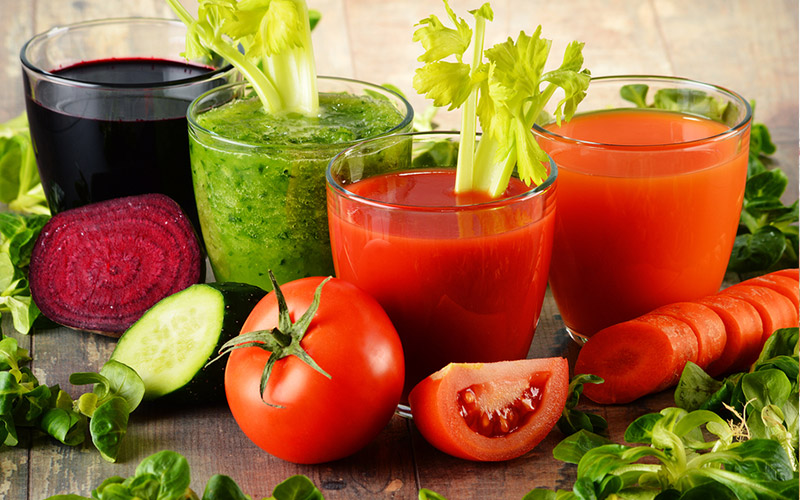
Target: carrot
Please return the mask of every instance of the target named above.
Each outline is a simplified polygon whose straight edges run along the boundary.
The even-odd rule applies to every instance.
[[[759,348],[774,331],[778,329],[798,326],[798,313],[790,300],[783,295],[767,287],[744,284],[737,284],[723,290],[720,294],[729,295],[743,299],[755,307],[761,317],[763,329]]]
[[[724,350],[727,336],[725,326],[719,315],[712,309],[705,305],[694,302],[679,302],[657,308],[651,313],[671,316],[688,324],[697,338],[698,350],[696,364],[705,370],[712,361],[719,359]]]
[[[725,326],[726,336],[726,342],[723,352],[718,359],[709,364],[706,370],[710,375],[715,376],[737,368],[743,368],[754,361],[761,344],[763,329],[762,320],[757,310],[748,302],[734,297],[719,294],[701,298],[697,302],[710,308],[717,313]]]
[[[769,288],[787,297],[792,303],[797,310],[800,305],[800,288],[797,281],[787,276],[776,274],[769,274],[760,276],[744,281],[740,284],[754,285]]]
[[[800,269],[796,268],[792,268],[788,269],[784,269],[770,273],[770,275],[790,277],[796,281],[800,281]]]
[[[630,402],[647,394],[661,390],[676,383],[686,362],[696,359],[698,350],[696,337],[688,325],[672,317],[663,315],[646,315],[638,318],[610,326],[594,334],[580,349],[575,366],[575,373],[594,374],[604,378],[603,384],[587,384],[583,389],[586,396],[593,401],[604,404],[618,404]]]

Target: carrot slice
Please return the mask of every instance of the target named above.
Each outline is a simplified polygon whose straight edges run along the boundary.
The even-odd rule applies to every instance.
[[[651,313],[671,316],[688,324],[697,338],[698,350],[696,364],[704,369],[712,362],[718,359],[723,353],[726,341],[726,332],[724,323],[718,314],[712,309],[705,305],[693,302],[679,302],[657,308]]]
[[[791,278],[796,281],[800,281],[800,269],[796,268],[790,268],[788,269],[784,269],[770,273],[769,275],[779,276],[783,276]]]
[[[727,288],[720,293],[724,295],[730,295],[745,300],[755,307],[761,317],[763,330],[760,343],[756,351],[760,350],[761,346],[774,331],[781,328],[798,327],[798,313],[790,300],[783,295],[769,288],[746,284],[738,284]],[[755,352],[756,357],[759,352]]]
[[[763,334],[763,327],[761,318],[756,308],[746,301],[732,296],[718,294],[700,299],[696,303],[708,306],[718,314],[723,322],[726,332],[726,342],[722,355],[715,361],[710,364],[706,370],[710,375],[715,376],[725,373],[729,370],[746,367],[755,360],[753,353],[757,353],[761,344],[761,338]]]
[[[796,310],[800,304],[800,288],[798,285],[798,281],[786,276],[774,274],[768,274],[746,280],[740,283],[740,285],[749,285],[762,286],[773,290],[787,297],[793,304]]]
[[[584,394],[593,401],[603,404],[620,404],[630,402],[650,393],[661,390],[677,382],[685,363],[697,357],[697,341],[691,329],[687,324],[669,316],[659,315],[647,315],[610,326],[593,335],[580,349],[575,366],[575,373],[594,374],[604,378],[603,384],[587,384],[584,388]]]

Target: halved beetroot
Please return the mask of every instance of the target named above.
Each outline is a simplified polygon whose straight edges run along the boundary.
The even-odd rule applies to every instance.
[[[167,196],[159,194],[145,194],[100,202],[56,214],[43,228],[32,252],[29,274],[31,295],[36,304],[47,318],[64,326],[118,337],[148,309],[161,299],[198,282],[202,272],[202,253],[193,227],[177,203]]]

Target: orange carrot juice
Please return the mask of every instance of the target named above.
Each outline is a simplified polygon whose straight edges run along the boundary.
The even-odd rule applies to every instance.
[[[747,170],[749,130],[733,131],[725,124],[689,114],[648,109],[623,109],[577,114],[570,122],[537,131],[537,140],[559,167],[559,187],[550,286],[565,324],[573,336],[589,336],[606,326],[635,317],[670,302],[690,300],[717,292],[723,279],[738,225]]]

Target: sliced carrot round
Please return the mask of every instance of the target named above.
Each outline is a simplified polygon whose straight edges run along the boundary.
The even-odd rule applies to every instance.
[[[769,274],[760,276],[743,281],[740,285],[754,285],[769,288],[783,295],[789,299],[797,310],[800,305],[800,288],[798,285],[798,281],[787,276],[775,274]]]
[[[712,362],[718,359],[723,353],[726,341],[726,335],[725,326],[722,320],[714,310],[705,305],[694,302],[678,302],[657,308],[651,313],[671,316],[688,324],[697,338],[698,350],[696,364],[704,369]]]
[[[742,368],[750,364],[755,358],[753,354],[759,351],[763,329],[761,318],[757,310],[748,302],[729,295],[718,295],[701,298],[695,302],[709,307],[717,313],[725,326],[726,334],[726,342],[723,352],[720,357],[709,365],[706,371],[713,376],[725,373],[732,369]]]
[[[758,311],[762,321],[762,335],[757,351],[771,334],[778,329],[798,326],[798,313],[791,301],[783,295],[769,288],[741,283],[727,288],[720,294],[733,296],[749,302]]]
[[[770,275],[781,276],[792,278],[796,281],[800,281],[800,269],[796,268],[790,268],[788,269],[784,269],[770,273]]]
[[[594,334],[579,351],[575,366],[575,373],[598,375],[604,379],[603,384],[587,384],[584,388],[584,394],[593,401],[603,404],[620,404],[630,402],[648,394],[667,388],[677,381],[687,361],[697,359],[697,341],[690,327],[685,323],[670,316],[658,315],[646,315],[638,318],[610,326]]]

